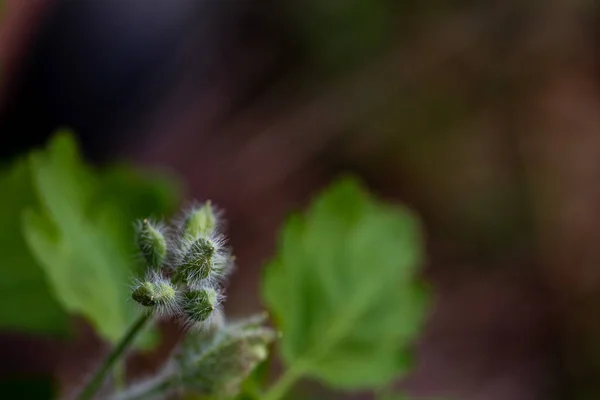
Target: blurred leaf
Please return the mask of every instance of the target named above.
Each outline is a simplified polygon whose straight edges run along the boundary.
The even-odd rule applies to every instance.
[[[128,284],[136,270],[133,224],[134,219],[145,217],[157,210],[167,212],[174,208],[176,201],[172,187],[143,177],[122,168],[117,168],[104,173],[93,171],[80,160],[73,137],[67,132],[61,132],[55,136],[46,150],[32,153],[30,159],[34,185],[42,207],[27,209],[24,214],[23,223],[25,237],[35,257],[44,270],[57,299],[66,310],[86,317],[101,336],[112,342],[118,341],[135,318],[136,311],[132,302],[128,301],[130,293]]]
[[[68,315],[57,302],[48,287],[44,272],[39,266],[31,254],[21,232],[21,212],[24,207],[36,204],[35,195],[31,186],[30,171],[26,160],[19,160],[11,168],[0,171],[0,190],[3,194],[0,209],[0,240],[3,248],[0,254],[0,303],[5,304],[0,309],[0,328],[4,329],[56,335],[67,333]]]
[[[98,220],[98,228],[104,231],[109,232],[115,243],[121,244],[122,251],[127,254],[128,261],[134,269],[135,273],[140,274],[146,270],[145,264],[139,260],[132,260],[131,255],[136,253],[134,223],[137,219],[150,216],[160,219],[168,217],[173,211],[178,203],[176,194],[180,191],[173,177],[153,175],[150,179],[124,165],[110,167],[104,174],[100,176],[102,192],[101,196],[93,200],[91,206],[97,210]],[[127,274],[131,277],[131,271]]]
[[[306,216],[296,215],[289,219],[280,239],[278,256],[266,267],[263,285],[263,295],[282,332],[281,348],[284,361],[295,374],[308,376],[324,381],[332,387],[347,389],[362,389],[379,387],[391,381],[408,368],[410,363],[409,346],[421,328],[428,302],[426,293],[415,277],[423,255],[421,229],[418,220],[405,208],[381,203],[369,196],[357,181],[346,177],[326,190],[315,202]]]

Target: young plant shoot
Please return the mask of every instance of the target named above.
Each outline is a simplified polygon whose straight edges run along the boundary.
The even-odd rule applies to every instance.
[[[79,396],[80,400],[91,399],[101,387],[108,372],[118,358],[122,357],[131,343],[148,321],[158,318],[177,319],[188,332],[180,347],[161,373],[145,382],[140,382],[112,396],[122,400],[158,398],[166,398],[174,394],[196,393],[219,398],[223,396],[235,396],[244,380],[268,354],[267,347],[276,337],[274,330],[261,326],[264,319],[254,319],[240,323],[228,323],[222,315],[221,307],[224,297],[221,284],[231,271],[232,257],[223,235],[218,232],[219,216],[209,201],[199,206],[193,207],[180,218],[182,222],[170,229],[163,224],[145,218],[137,224],[137,245],[147,268],[144,279],[134,282],[131,297],[144,312],[125,337],[111,353]]]

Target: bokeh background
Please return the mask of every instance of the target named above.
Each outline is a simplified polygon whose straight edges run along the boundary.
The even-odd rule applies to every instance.
[[[6,0],[0,23],[0,155],[5,162],[45,143],[58,126],[74,128],[87,160],[99,166],[121,159],[143,168],[162,169],[180,177],[187,199],[211,199],[226,210],[230,238],[239,266],[228,287],[227,313],[240,316],[262,309],[258,293],[261,266],[273,253],[277,231],[290,211],[303,208],[323,186],[344,171],[357,174],[382,198],[411,205],[426,223],[428,258],[424,273],[435,289],[436,303],[417,348],[417,370],[398,385],[415,395],[439,395],[475,400],[600,399],[600,19],[598,3],[580,0],[491,0],[487,1],[401,0]],[[75,340],[65,343],[7,333],[0,337],[0,375],[54,373],[65,387],[83,380],[82,362],[103,354],[100,342],[83,323]],[[133,360],[140,370],[148,369],[160,359],[161,352]]]

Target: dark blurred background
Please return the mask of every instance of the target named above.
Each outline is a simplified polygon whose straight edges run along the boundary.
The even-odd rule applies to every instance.
[[[211,199],[227,211],[229,233],[240,266],[228,288],[227,313],[241,315],[261,309],[258,288],[260,268],[272,253],[276,232],[288,212],[302,207],[323,185],[342,172],[355,172],[383,198],[409,203],[421,214],[427,229],[428,262],[425,271],[437,294],[436,305],[417,352],[418,370],[400,384],[416,395],[445,395],[472,400],[600,399],[600,24],[597,2],[570,0],[523,1],[365,0],[36,0],[7,0],[0,26],[0,155],[4,161],[45,143],[56,127],[71,126],[77,133],[87,159],[97,165],[123,159],[144,167],[160,167],[176,172],[186,184],[186,198]],[[33,350],[16,360],[5,345],[0,351],[0,373],[29,368],[55,371],[65,384],[82,378],[78,361],[83,351],[96,352],[85,336],[67,350],[48,343],[26,342]]]

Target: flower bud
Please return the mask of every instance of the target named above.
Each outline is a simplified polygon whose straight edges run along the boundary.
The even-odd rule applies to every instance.
[[[161,231],[161,227],[151,222],[147,219],[144,219],[140,224],[138,230],[138,246],[147,264],[152,267],[158,267],[162,265],[165,259],[167,251],[167,245],[165,236]]]
[[[179,281],[184,281],[190,284],[196,283],[209,277],[213,269],[215,259],[217,255],[217,248],[214,242],[205,238],[199,238],[191,244],[187,250],[185,251],[176,271],[176,279]]]
[[[174,286],[167,281],[160,281],[162,282],[155,283],[154,286],[155,293],[154,298],[156,304],[165,304],[170,303],[176,301],[176,296],[177,292]]]
[[[200,237],[206,237],[212,235],[216,228],[217,224],[217,218],[210,201],[208,201],[200,207],[194,208],[186,217],[183,227],[183,235],[193,240],[194,240]]]
[[[149,307],[155,305],[154,298],[155,293],[154,286],[151,282],[144,282],[136,287],[132,293],[132,297],[135,301],[144,306]]]
[[[184,293],[184,304],[183,309],[190,323],[199,322],[204,322],[209,318],[217,306],[218,304],[218,294],[215,289],[209,287],[198,290],[194,290]]]
[[[167,280],[161,278],[157,278],[152,281],[146,281],[138,285],[132,292],[132,298],[140,304],[146,307],[152,307],[158,314],[173,314],[177,312],[178,308],[178,294],[176,288]]]

